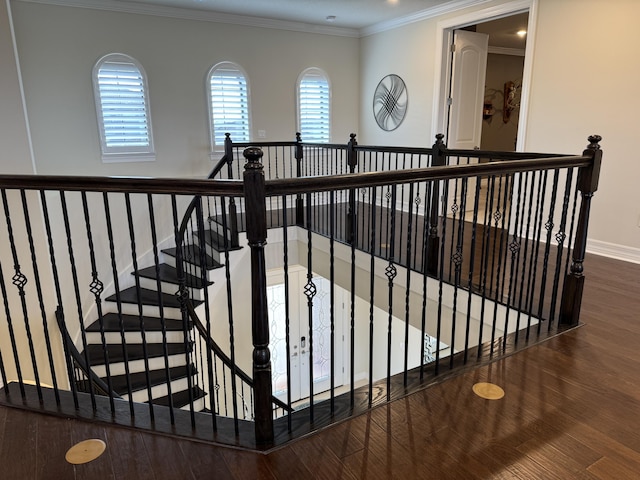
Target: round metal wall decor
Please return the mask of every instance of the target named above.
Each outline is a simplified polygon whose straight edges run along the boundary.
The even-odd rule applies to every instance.
[[[379,83],[375,91],[373,101],[373,111],[376,122],[380,128],[386,131],[391,131],[396,129],[402,122],[405,116],[408,104],[408,95],[405,83],[400,77],[394,74],[391,74],[384,77]]]

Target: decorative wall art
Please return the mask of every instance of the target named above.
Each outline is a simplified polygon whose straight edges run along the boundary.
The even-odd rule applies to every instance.
[[[380,128],[386,131],[391,131],[396,129],[402,122],[406,114],[408,103],[408,95],[405,83],[400,77],[394,74],[391,74],[386,76],[380,81],[375,90],[373,100],[373,112],[376,122]]]

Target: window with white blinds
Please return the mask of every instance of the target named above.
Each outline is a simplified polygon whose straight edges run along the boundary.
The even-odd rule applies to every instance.
[[[128,56],[120,54],[110,54],[100,59],[94,68],[93,75],[94,89],[103,157],[105,161],[113,160],[118,161],[128,157],[145,157],[152,160],[154,154],[148,102],[147,84],[146,77],[142,68],[137,61]]]
[[[210,112],[212,151],[224,145],[225,134],[230,132],[231,138],[234,142],[250,142],[249,96],[246,76],[238,66],[232,63],[225,62],[216,65],[211,69],[208,77],[209,93],[209,114]]]
[[[298,125],[303,141],[315,143],[325,143],[330,141],[330,87],[328,78],[324,72],[317,68],[311,68],[304,71],[299,78],[298,85]]]

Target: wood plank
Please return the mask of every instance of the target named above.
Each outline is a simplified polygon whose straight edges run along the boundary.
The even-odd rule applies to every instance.
[[[152,480],[157,478],[154,473],[146,448],[142,434],[133,430],[118,428],[106,428],[107,438],[107,445],[110,450],[110,456],[114,473],[116,479],[127,478],[134,478],[137,480]]]
[[[35,414],[13,409],[7,413],[4,425],[4,432],[2,446],[0,450],[0,465],[2,469],[3,478],[14,479],[24,479],[37,478],[38,449],[37,434],[37,419]]]
[[[67,451],[73,444],[71,433],[72,425],[76,422],[39,414],[36,419],[37,423],[38,447],[38,456],[36,478],[40,479],[73,478],[74,474],[74,467],[65,460],[65,455]],[[46,444],[46,448],[42,447]]]

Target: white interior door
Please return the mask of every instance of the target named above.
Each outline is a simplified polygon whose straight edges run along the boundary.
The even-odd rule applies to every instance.
[[[451,76],[451,89],[449,99],[449,127],[447,145],[449,149],[466,149],[471,150],[480,148],[482,131],[482,112],[484,100],[488,46],[488,34],[455,29]],[[452,214],[451,208],[458,209],[462,207],[462,181],[456,181],[449,184],[449,205],[445,206],[448,215]],[[468,178],[465,211],[473,211],[473,201],[475,197],[476,178]],[[469,163],[477,163],[477,159],[469,159]]]
[[[484,97],[486,70],[488,50],[488,35],[464,30],[455,30],[454,35],[454,47],[453,55],[449,113],[449,129],[446,141],[448,148],[457,149],[470,149],[479,148],[481,139],[482,125],[482,112]]]
[[[295,402],[310,397],[311,373],[313,374],[313,383],[314,395],[330,389],[331,383],[332,359],[331,325],[332,327],[330,284],[328,280],[319,276],[313,276],[313,282],[316,287],[316,294],[313,298],[312,319],[312,335],[310,335],[309,310],[307,299],[303,293],[306,282],[306,270],[294,270],[289,272],[289,339],[290,343],[289,364],[291,383],[291,401]],[[270,335],[270,347],[272,358],[272,378],[274,394],[283,401],[287,401],[286,299],[282,273],[270,274],[268,281],[267,298],[271,328]],[[333,357],[334,387],[340,386],[343,382],[343,340],[342,331],[345,314],[342,299],[342,288],[334,286],[333,332],[334,330]]]

